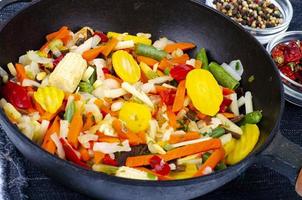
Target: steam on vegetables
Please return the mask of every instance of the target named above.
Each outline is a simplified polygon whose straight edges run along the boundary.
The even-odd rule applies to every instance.
[[[106,33],[96,31],[89,27],[84,27],[75,33],[65,26],[56,31],[47,35],[45,44],[38,50],[30,50],[20,57],[18,63],[9,63],[6,71],[1,67],[1,106],[9,120],[17,126],[21,132],[48,152],[82,167],[124,178],[151,180],[174,180],[202,176],[225,168],[241,161],[252,151],[259,138],[259,131],[257,124],[262,118],[261,111],[254,111],[251,91],[236,93],[244,68],[239,60],[221,64],[209,61],[205,47],[200,49],[194,59],[187,53],[201,44],[173,41],[163,37],[153,42],[149,33],[130,34],[110,32]]]

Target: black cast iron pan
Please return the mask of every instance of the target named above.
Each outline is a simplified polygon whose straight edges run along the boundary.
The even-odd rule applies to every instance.
[[[264,118],[260,124],[261,136],[256,148],[248,157],[238,164],[216,173],[202,177],[187,180],[152,182],[123,179],[83,169],[49,154],[26,138],[5,116],[1,110],[0,116],[1,124],[10,139],[24,156],[39,167],[44,172],[59,182],[77,191],[96,198],[117,199],[167,199],[180,200],[194,198],[210,192],[235,178],[252,164],[257,162],[276,170],[289,178],[293,184],[299,169],[302,165],[302,149],[284,138],[278,131],[280,119],[283,109],[284,102],[283,97],[283,90],[279,75],[274,66],[273,62],[262,46],[250,35],[244,31],[241,27],[217,12],[195,1],[183,0],[115,0],[106,1],[96,0],[83,1],[79,0],[43,0],[32,2],[4,25],[0,28],[0,64],[5,67],[8,62],[14,61],[28,49],[37,49],[43,44],[45,34],[49,33],[64,25],[76,29],[86,25],[104,31],[129,32],[129,33],[148,32],[153,33],[153,40],[163,35],[173,40],[194,42],[199,47],[205,47],[210,53],[211,58],[221,63],[240,58],[245,68],[242,84],[244,88],[252,91],[255,108],[263,110]],[[255,81],[250,84],[247,80],[251,75],[255,75]],[[12,1],[2,0],[0,8]]]

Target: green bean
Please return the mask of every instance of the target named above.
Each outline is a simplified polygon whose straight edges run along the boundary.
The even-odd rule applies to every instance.
[[[92,85],[88,82],[81,82],[79,83],[80,91],[89,93],[93,93],[92,92],[94,89]]]
[[[201,48],[197,54],[196,57],[196,59],[201,61],[202,63],[203,69],[204,69],[208,70],[209,68],[208,64],[208,60],[205,48]]]
[[[206,160],[210,157],[211,153],[207,152],[203,154],[202,157],[202,161],[203,163],[207,161]]]
[[[241,124],[241,125],[248,124],[256,124],[261,121],[262,117],[262,112],[260,111],[255,111],[250,113],[249,113],[246,115],[245,116],[242,121]]]
[[[214,62],[211,62],[209,65],[209,69],[210,71],[218,82],[219,84],[223,86],[231,89],[235,89],[239,86],[239,82],[236,80],[230,75],[218,64]]]
[[[215,168],[215,170],[218,170],[216,171],[225,169],[228,167],[224,164],[226,163],[221,162],[219,163],[218,164]]]
[[[225,134],[225,129],[221,127],[218,127],[212,131],[209,135],[209,136],[214,138],[218,138]]]
[[[64,114],[64,119],[68,121],[68,122],[72,122],[71,121],[75,112],[75,104],[73,100],[72,102],[70,102],[67,108],[65,113]]]
[[[167,52],[163,51],[164,50],[159,50],[154,47],[150,45],[146,45],[140,43],[135,46],[135,53],[138,55],[140,55],[152,58],[156,60],[160,61],[165,57],[167,56]]]
[[[96,81],[97,77],[96,70],[95,66],[94,68],[93,66],[94,70],[92,74],[89,79],[89,83],[92,84]]]

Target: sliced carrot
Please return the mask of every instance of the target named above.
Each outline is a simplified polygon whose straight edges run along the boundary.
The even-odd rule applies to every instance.
[[[141,131],[137,133],[138,136],[141,140],[141,144],[146,144],[146,133],[142,131]]]
[[[200,176],[205,175],[205,170],[208,166],[209,167],[213,170],[220,161],[224,159],[225,152],[223,148],[218,148],[220,149],[215,150],[206,161],[200,168],[194,176],[195,177],[196,177]]]
[[[27,78],[25,69],[23,65],[18,63],[16,64],[15,65],[15,66],[17,74],[17,79],[22,85],[23,80]]]
[[[209,116],[207,115],[206,115],[198,111],[197,113],[197,117],[202,120],[207,118]]]
[[[85,131],[91,128],[94,124],[95,123],[93,115],[90,111],[88,114],[87,112],[85,123],[84,123],[82,131]]]
[[[99,164],[103,159],[105,155],[104,153],[100,152],[94,151],[94,156],[93,160],[95,164]]]
[[[104,73],[105,79],[113,79],[119,82],[119,83],[123,83],[123,80],[117,77],[110,74],[105,73],[105,75]]]
[[[117,45],[118,41],[116,38],[112,38],[110,41],[109,40],[105,46],[105,48],[102,52],[102,54],[106,57],[108,56],[115,47]]]
[[[151,67],[157,63],[158,63],[158,61],[148,57],[142,56],[137,56],[138,63],[139,62],[143,62]]]
[[[62,33],[66,33],[64,32],[68,31],[68,27],[66,26],[62,26],[64,27],[61,27],[58,31],[51,33],[46,36],[47,41],[50,41],[54,39],[60,35],[62,35]]]
[[[85,60],[89,62],[90,61],[98,57],[106,48],[106,46],[98,46],[98,47],[91,49],[88,50],[83,53],[82,56]]]
[[[202,61],[198,60],[195,60],[195,67],[196,69],[200,69],[202,66]]]
[[[40,115],[40,120],[46,120],[50,121],[55,118],[58,114],[59,112],[64,111],[65,107],[65,104],[62,104],[60,108],[58,109],[56,113],[54,113],[44,112],[44,113]]]
[[[122,139],[128,139],[130,145],[137,145],[142,143],[142,142],[139,136],[134,133],[128,130],[124,131],[123,129],[123,125],[121,121],[117,119],[114,119],[112,123],[113,128],[114,128],[117,133],[119,138]]]
[[[160,156],[166,161],[168,161],[183,157],[198,153],[207,151],[217,149],[221,147],[221,143],[220,139],[211,139],[209,140],[193,144],[191,144],[181,147],[177,148],[167,152],[166,154]]]
[[[221,147],[221,143],[220,139],[211,139],[209,140],[193,144],[191,144],[168,151],[167,153],[163,155],[159,155],[162,159],[166,161],[170,161],[179,158],[191,155],[202,152],[204,152],[217,149]],[[131,167],[136,167],[148,165],[150,164],[150,159],[155,155],[141,155],[143,156],[138,156],[128,157],[126,161],[126,166]]]
[[[166,69],[170,69],[173,65],[173,63],[166,58],[164,58],[164,60],[163,58],[158,66],[158,70],[159,69],[163,71]]]
[[[183,107],[184,102],[185,98],[185,94],[186,90],[185,85],[185,80],[183,80],[179,82],[176,93],[172,109],[172,112],[176,112],[180,111]]]
[[[172,63],[177,64],[185,64],[190,58],[188,54],[183,54],[182,56],[176,57],[171,60]]]
[[[74,115],[69,126],[69,131],[67,136],[67,140],[76,150],[78,147],[78,136],[79,136],[81,131],[83,127],[83,123],[82,116],[80,109],[74,114]]]
[[[173,180],[173,178],[169,176],[164,176],[157,173],[151,170],[144,167],[136,167],[138,168],[134,168],[148,173],[149,173],[159,178],[157,179],[159,180]]]
[[[121,142],[120,139],[113,137],[107,136],[103,136],[105,137],[101,137],[97,140],[100,142],[115,143],[120,143]]]
[[[167,110],[167,115],[169,119],[169,125],[175,129],[177,129],[178,126],[176,116],[174,112],[173,112],[171,107],[168,107]]]
[[[57,133],[58,135],[60,128],[60,118],[57,116],[50,127],[47,131],[44,137],[42,145],[42,148],[52,154],[54,154],[56,150],[56,146],[54,142],[52,141],[51,136],[53,133]]]
[[[87,149],[82,147],[81,149],[80,147],[79,153],[80,151],[81,158],[83,161],[87,161],[90,160],[90,156]]]
[[[223,114],[226,118],[231,119],[229,118],[234,118],[236,115],[234,113],[224,112],[225,113],[220,113]]]
[[[141,73],[140,81],[144,83],[147,83],[148,81],[148,79],[146,75],[144,74],[146,73]]]
[[[174,43],[166,45],[166,47],[164,49],[166,52],[171,53],[176,50],[178,49],[185,50],[191,49],[195,47],[196,45],[192,43],[188,43],[182,42],[180,43]]]
[[[177,143],[191,140],[198,139],[203,136],[200,133],[196,132],[187,132],[186,134],[182,135],[178,135],[172,134],[170,137],[169,142],[170,144],[174,144]]]

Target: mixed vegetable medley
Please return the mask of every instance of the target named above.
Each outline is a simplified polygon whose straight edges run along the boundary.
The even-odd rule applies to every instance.
[[[228,64],[224,63],[209,62],[204,48],[200,49],[194,59],[187,52],[197,47],[194,43],[173,41],[164,37],[152,42],[150,33],[138,33],[134,35],[112,32],[105,33],[96,31],[89,27],[84,27],[74,34],[66,25],[57,31],[46,36],[47,42],[37,51],[30,50],[20,57],[18,63],[9,63],[7,66],[9,73],[0,67],[1,83],[1,106],[9,119],[13,123],[29,138],[41,146],[46,151],[61,158],[88,169],[126,178],[149,180],[167,180],[182,179],[202,176],[238,163],[252,151],[258,140],[260,132],[256,124],[262,119],[261,111],[253,111],[252,92],[243,90],[239,82],[244,69],[239,59]]]

